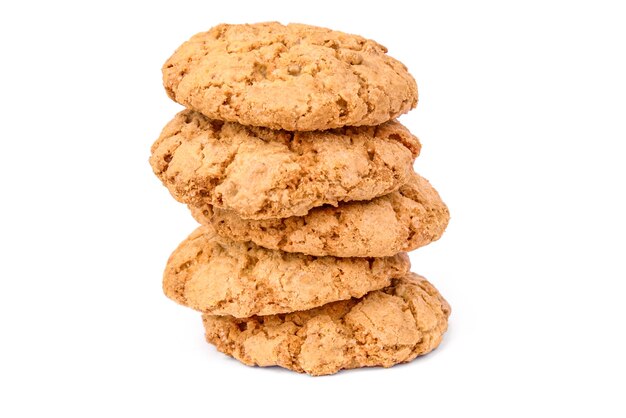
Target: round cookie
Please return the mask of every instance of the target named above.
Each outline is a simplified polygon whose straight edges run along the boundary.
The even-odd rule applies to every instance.
[[[317,257],[261,248],[252,243],[236,242],[219,237],[210,226],[202,226],[192,233],[171,255],[164,273],[163,288],[166,295],[177,302],[205,313],[238,317],[276,314],[317,307],[333,301],[362,296],[368,292],[388,286],[392,278],[403,276],[410,268],[408,256],[404,253],[384,258],[349,258]]]
[[[375,366],[388,367],[413,360],[416,356],[428,353],[438,346],[446,330],[450,308],[448,304],[433,286],[423,278],[412,272],[403,277],[395,280],[389,288],[369,293],[361,299],[353,299],[331,303],[315,309],[281,315],[240,319],[207,315],[203,315],[207,341],[216,346],[218,350],[236,358],[247,365],[270,366],[276,365],[296,371],[316,375],[333,374],[342,369]]]
[[[344,128],[321,132],[288,132],[221,122],[209,119],[197,112],[186,110],[181,112],[166,126],[153,146],[150,161],[153,170],[177,200],[197,206],[207,204],[234,211],[242,218],[263,219],[305,215],[311,208],[325,204],[336,205],[339,201],[366,200],[395,191],[410,178],[413,160],[420,152],[420,143],[408,130],[395,120],[376,127]]]
[[[449,211],[437,192],[425,178],[413,173],[409,182],[396,191],[367,202],[357,201],[341,203],[336,207],[328,205],[312,209],[306,216],[280,219],[250,220],[240,218],[236,213],[206,205],[202,207],[190,207],[193,216],[200,224],[211,224],[220,235],[238,241],[251,241],[263,247],[320,256],[353,257],[377,257],[392,256],[399,252],[407,252],[425,245],[440,238],[449,222]]]
[[[323,130],[346,126],[374,126],[393,119],[415,107],[418,97],[416,82],[402,63],[389,56],[385,47],[365,38],[323,28],[299,24],[284,25],[275,22],[241,25],[220,24],[206,32],[198,33],[179,47],[163,66],[163,84],[170,98],[211,118],[243,124],[295,131]]]

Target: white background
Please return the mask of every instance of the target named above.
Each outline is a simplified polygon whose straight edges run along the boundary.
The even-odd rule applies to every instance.
[[[0,417],[84,416],[315,416],[324,415],[489,416],[566,415],[625,416],[625,206],[624,201],[626,121],[625,13],[620,2],[343,2],[337,1],[287,2],[205,2],[71,4],[63,2],[2,2],[0,9],[1,154]],[[199,315],[166,299],[161,292],[161,273],[169,253],[195,226],[184,206],[174,201],[152,173],[147,161],[151,143],[180,107],[167,98],[161,85],[160,67],[178,45],[192,35],[221,22],[242,23],[270,20],[311,23],[370,37],[389,47],[390,54],[404,62],[418,81],[420,96],[418,108],[401,119],[424,143],[415,169],[433,182],[451,209],[452,220],[442,240],[412,254],[413,270],[431,279],[453,306],[450,328],[440,349],[403,367],[342,372],[332,377],[313,378],[277,369],[249,368],[220,354],[204,342]]]

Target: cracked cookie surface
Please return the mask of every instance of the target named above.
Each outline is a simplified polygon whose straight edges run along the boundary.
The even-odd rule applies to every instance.
[[[210,226],[202,226],[195,230],[170,256],[163,276],[163,288],[166,295],[181,304],[203,312],[218,315],[231,315],[235,317],[248,317],[254,315],[268,315],[314,308],[333,301],[362,296],[368,292],[388,286],[393,278],[402,277],[410,268],[408,257],[405,253],[383,258],[350,258],[318,257],[265,249],[251,243],[236,242],[219,237]]]
[[[164,129],[152,148],[150,163],[155,173],[178,201],[196,206],[207,204],[234,211],[242,218],[257,219],[280,218],[305,215],[311,208],[327,204],[336,205],[339,201],[366,200],[395,191],[411,177],[413,160],[419,153],[421,147],[417,138],[398,122],[392,121],[376,127],[344,128],[320,132],[286,132],[212,120],[195,111],[183,110]]]
[[[424,278],[412,272],[399,279],[394,279],[392,285],[384,289],[369,293],[362,298],[335,302],[311,310],[279,315],[239,319],[223,316],[203,315],[206,339],[220,351],[234,357],[247,365],[268,366],[279,366],[296,371],[316,375],[332,374],[344,369],[373,366],[388,367],[413,360],[417,356],[428,353],[438,346],[447,328],[450,306],[434,287]]]
[[[345,126],[374,126],[395,118],[416,106],[418,96],[416,82],[402,63],[388,55],[385,47],[373,41],[358,36],[318,27],[299,24],[282,25],[276,22],[236,25],[222,24],[202,33],[198,33],[179,47],[163,66],[163,84],[170,98],[211,118],[250,125],[295,131],[323,130]]]
[[[365,202],[358,201],[341,203],[336,207],[328,205],[312,209],[306,216],[280,219],[254,220],[242,219],[234,212],[209,206],[197,207],[190,206],[193,216],[200,224],[211,224],[220,235],[238,241],[251,241],[263,247],[320,256],[353,257],[378,257],[391,256],[399,252],[407,252],[425,245],[440,238],[449,222],[449,211],[437,192],[426,179],[413,172],[410,180],[397,191]]]

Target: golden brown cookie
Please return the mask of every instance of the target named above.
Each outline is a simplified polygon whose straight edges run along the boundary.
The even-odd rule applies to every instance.
[[[168,124],[152,147],[150,162],[154,171],[178,201],[197,206],[207,204],[234,211],[242,218],[263,219],[305,215],[311,208],[325,204],[336,205],[339,201],[366,200],[395,191],[411,177],[413,160],[420,152],[420,142],[405,128],[395,120],[376,127],[344,128],[321,132],[287,132],[220,122],[209,119],[194,111],[186,110],[181,112]]]
[[[190,206],[192,214],[199,223],[212,225],[220,235],[239,241],[251,241],[263,247],[320,256],[355,257],[379,257],[392,256],[399,252],[407,252],[428,244],[440,238],[449,222],[449,211],[437,192],[426,179],[414,173],[409,182],[397,191],[370,201],[363,202],[359,201],[341,203],[336,207],[328,205],[312,209],[306,216],[280,219],[254,220],[241,219],[236,213],[206,205],[201,208]]]
[[[404,253],[384,258],[349,258],[317,257],[265,249],[251,243],[242,243],[218,237],[210,226],[197,228],[174,252],[169,259],[164,275],[163,286],[166,295],[181,304],[206,313],[239,317],[275,314],[313,308],[333,301],[363,296],[367,292],[388,286],[392,278],[403,276],[410,268],[408,257]]]
[[[416,83],[403,64],[386,54],[388,49],[375,42],[358,36],[307,25],[270,22],[244,25],[219,25],[206,32],[197,34],[179,47],[163,66],[163,82],[169,96],[174,100],[211,118],[243,124],[295,131],[322,130],[346,126],[374,126],[393,119],[415,107],[418,99]]]
[[[438,346],[446,330],[450,308],[448,304],[433,286],[423,278],[412,272],[403,277],[395,280],[389,288],[369,293],[361,299],[353,299],[331,303],[315,309],[283,315],[262,316],[240,319],[221,316],[203,315],[207,341],[216,346],[218,350],[236,358],[247,365],[270,366],[276,365],[293,370],[314,375],[332,374],[344,369],[373,366],[388,367],[413,360],[416,356],[428,353]]]

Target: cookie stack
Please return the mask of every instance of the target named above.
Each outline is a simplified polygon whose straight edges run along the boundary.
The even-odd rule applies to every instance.
[[[413,171],[413,163],[420,151],[420,141],[394,118],[416,107],[417,85],[403,64],[387,55],[385,47],[361,37],[312,26],[295,24],[264,23],[249,25],[221,25],[196,35],[179,47],[162,68],[164,85],[170,98],[187,107],[166,126],[153,146],[150,164],[174,198],[188,205],[194,218],[201,224],[169,257],[162,284],[166,295],[181,304],[202,312],[207,341],[248,365],[279,366],[314,375],[332,374],[342,369],[370,366],[388,366],[409,361],[436,348],[445,332],[450,308],[434,287],[423,278],[411,272],[407,252],[440,238],[449,220],[448,210],[431,184]]]

